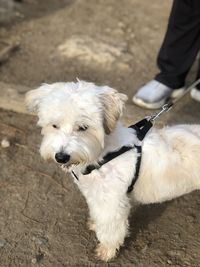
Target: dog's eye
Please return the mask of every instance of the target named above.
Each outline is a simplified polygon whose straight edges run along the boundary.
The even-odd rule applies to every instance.
[[[88,127],[87,125],[82,125],[84,126],[78,126],[77,132],[78,131],[85,131],[89,128]]]
[[[60,128],[55,124],[53,124],[52,127],[56,129]]]

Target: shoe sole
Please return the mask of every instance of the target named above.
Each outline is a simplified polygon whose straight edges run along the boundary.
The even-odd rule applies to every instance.
[[[143,108],[150,109],[157,109],[161,108],[164,104],[166,104],[169,99],[170,98],[175,99],[181,97],[184,93],[185,89],[184,87],[179,89],[174,89],[171,95],[169,96],[171,97],[168,97],[157,102],[151,103],[144,102],[142,99],[135,97],[134,96],[132,100],[133,102],[133,103]]]

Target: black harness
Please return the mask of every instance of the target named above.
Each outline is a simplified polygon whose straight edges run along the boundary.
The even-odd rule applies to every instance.
[[[115,158],[128,151],[135,148],[137,151],[138,156],[136,164],[136,168],[134,176],[131,183],[127,189],[127,193],[130,193],[133,189],[134,185],[136,182],[139,176],[139,172],[141,163],[142,155],[142,147],[140,144],[139,146],[135,145],[131,145],[129,146],[125,146],[121,147],[118,151],[110,152],[104,156],[102,160],[97,164],[99,165],[88,165],[85,170],[85,171],[81,174],[86,175],[90,174],[93,170],[101,168],[101,166],[114,159]],[[153,125],[151,121],[147,119],[143,119],[135,124],[128,127],[135,130],[137,135],[137,138],[141,141],[143,140],[147,133]],[[78,180],[79,180],[76,174],[72,171],[72,175]]]
[[[153,125],[151,121],[145,118],[145,119],[142,120],[133,125],[129,126],[129,128],[133,128],[136,132],[137,137],[141,142],[144,139],[147,133]],[[139,176],[139,172],[141,164],[142,154],[142,145],[138,146],[135,146],[135,147],[137,150],[138,154],[138,158],[137,158],[135,174],[130,185],[129,186],[127,190],[127,194],[128,193],[132,192],[134,186]]]

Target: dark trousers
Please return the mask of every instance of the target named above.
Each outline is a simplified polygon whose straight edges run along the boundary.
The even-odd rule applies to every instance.
[[[200,49],[200,0],[174,0],[171,12],[169,19],[167,31],[157,59],[157,63],[160,70],[160,73],[156,75],[155,79],[160,82],[172,88],[178,88],[182,87],[185,83],[185,78],[191,67]],[[200,62],[199,67],[197,75],[197,78],[200,78]],[[200,90],[200,85],[198,87]]]

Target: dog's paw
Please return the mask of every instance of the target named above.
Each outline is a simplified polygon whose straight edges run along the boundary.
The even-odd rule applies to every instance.
[[[101,260],[107,262],[114,258],[116,255],[117,250],[116,248],[107,246],[100,243],[97,247],[96,250],[96,257]]]
[[[94,221],[90,219],[89,219],[87,223],[88,229],[95,232],[96,230],[96,225]]]

